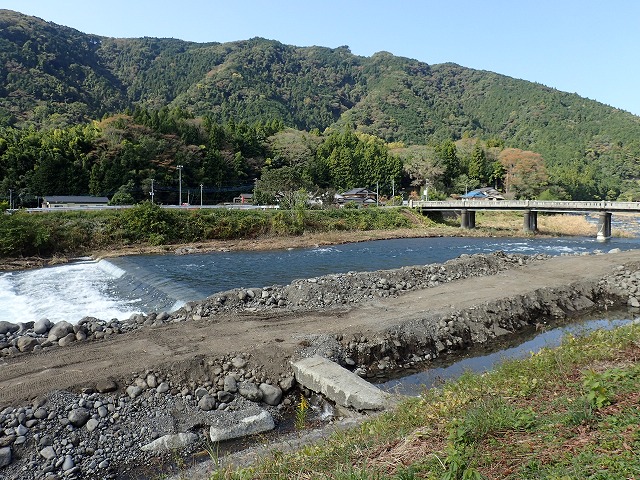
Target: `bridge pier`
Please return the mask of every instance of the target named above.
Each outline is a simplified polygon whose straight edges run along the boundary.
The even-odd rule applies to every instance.
[[[466,229],[474,229],[476,224],[475,217],[476,212],[472,210],[462,209],[460,217],[461,219],[461,228]]]
[[[611,237],[612,230],[611,225],[612,213],[608,212],[601,212],[599,215],[598,223],[597,240],[605,240]]]
[[[537,230],[537,216],[538,212],[530,210],[525,210],[524,215],[524,219],[523,228],[524,232],[529,233],[535,233]]]

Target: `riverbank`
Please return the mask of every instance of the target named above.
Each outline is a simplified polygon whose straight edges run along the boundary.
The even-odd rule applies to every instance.
[[[461,479],[602,478],[613,479],[636,478],[640,469],[640,434],[638,414],[640,367],[640,323],[611,331],[599,331],[588,336],[567,338],[560,348],[542,350],[525,360],[506,362],[493,371],[482,374],[466,374],[459,380],[425,392],[420,397],[405,400],[394,411],[369,420],[345,432],[337,429],[330,438],[313,446],[291,450],[284,445],[262,451],[254,465],[238,470],[231,463],[208,475],[203,469],[187,470],[172,478],[225,479],[254,478],[286,479],[297,478]]]
[[[470,230],[464,230],[460,228],[455,218],[436,222],[408,211],[404,213],[411,223],[411,228],[378,229],[368,230],[335,230],[319,232],[306,231],[299,235],[262,235],[255,238],[241,238],[230,240],[212,240],[158,245],[136,244],[85,251],[83,255],[96,259],[143,254],[174,254],[203,253],[221,251],[259,251],[317,247],[369,241],[402,238],[457,237],[523,237],[521,215],[514,213],[478,212],[478,228]],[[539,230],[535,236],[595,236],[596,226],[581,216],[555,215],[547,215],[539,217]],[[0,258],[0,271],[12,271],[30,269],[56,265],[71,262],[74,257],[57,255],[52,257],[26,257]],[[613,236],[631,236],[622,230],[615,230]]]
[[[5,407],[0,413],[0,452],[8,462],[2,473],[28,478],[40,478],[50,471],[71,478],[111,478],[163,471],[175,456],[167,445],[176,445],[185,455],[203,448],[209,427],[227,428],[247,419],[273,418],[274,424],[298,407],[302,392],[310,400],[315,396],[296,385],[289,362],[293,359],[315,354],[330,357],[367,378],[398,368],[403,369],[427,364],[434,358],[465,351],[470,344],[485,343],[539,323],[630,302],[639,286],[640,252],[631,251],[597,255],[554,257],[495,254],[467,256],[441,264],[359,274],[349,273],[299,281],[284,287],[222,292],[204,302],[195,302],[171,315],[142,315],[122,323],[88,318],[77,326],[26,325],[8,326],[11,354],[3,358],[0,368],[0,399]],[[335,418],[348,413],[338,408]]]

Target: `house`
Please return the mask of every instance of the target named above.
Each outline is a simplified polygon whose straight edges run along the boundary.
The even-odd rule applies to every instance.
[[[376,205],[378,202],[378,198],[376,193],[364,188],[355,188],[340,194],[336,194],[334,198],[336,203],[342,206],[348,203],[353,203],[359,206],[363,206]]]
[[[108,206],[109,199],[106,197],[82,196],[44,196],[42,203],[42,208],[78,208],[101,207]]]
[[[504,200],[504,198],[500,192],[494,188],[490,187],[484,187],[479,189],[473,190],[461,196],[460,198],[465,199],[472,199],[479,200],[477,199],[498,200]]]
[[[253,195],[254,194],[247,193],[243,193],[238,196],[239,197],[234,197],[233,202],[237,204],[237,203],[244,204],[248,204],[252,203]]]

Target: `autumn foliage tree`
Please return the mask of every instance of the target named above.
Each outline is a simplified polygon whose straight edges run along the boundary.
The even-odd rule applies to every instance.
[[[507,194],[511,193],[517,198],[536,198],[539,193],[543,190],[547,183],[548,175],[544,162],[544,160],[540,154],[515,148],[506,148],[500,153],[499,158],[500,163],[504,166],[505,172],[504,187]]]

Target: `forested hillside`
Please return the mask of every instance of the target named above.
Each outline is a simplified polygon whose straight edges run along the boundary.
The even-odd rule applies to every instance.
[[[250,184],[266,170],[292,169],[298,185],[317,190],[384,184],[387,191],[400,184],[408,192],[427,182],[443,193],[454,193],[489,183],[511,190],[512,195],[563,198],[639,198],[640,118],[618,109],[534,83],[451,64],[432,65],[382,52],[369,57],[354,56],[348,48],[298,47],[258,38],[238,42],[201,44],[173,39],[112,39],[89,34],[7,10],[0,10],[0,187],[21,192],[23,197],[68,193],[114,194],[119,188],[143,193],[152,178],[174,188],[176,165],[184,163],[188,181],[212,190]],[[366,164],[365,156],[376,155],[384,165],[375,167],[378,176],[346,171]],[[342,147],[328,151],[324,143],[342,134]],[[69,172],[51,185],[49,172]],[[402,160],[400,174],[387,156]]]

